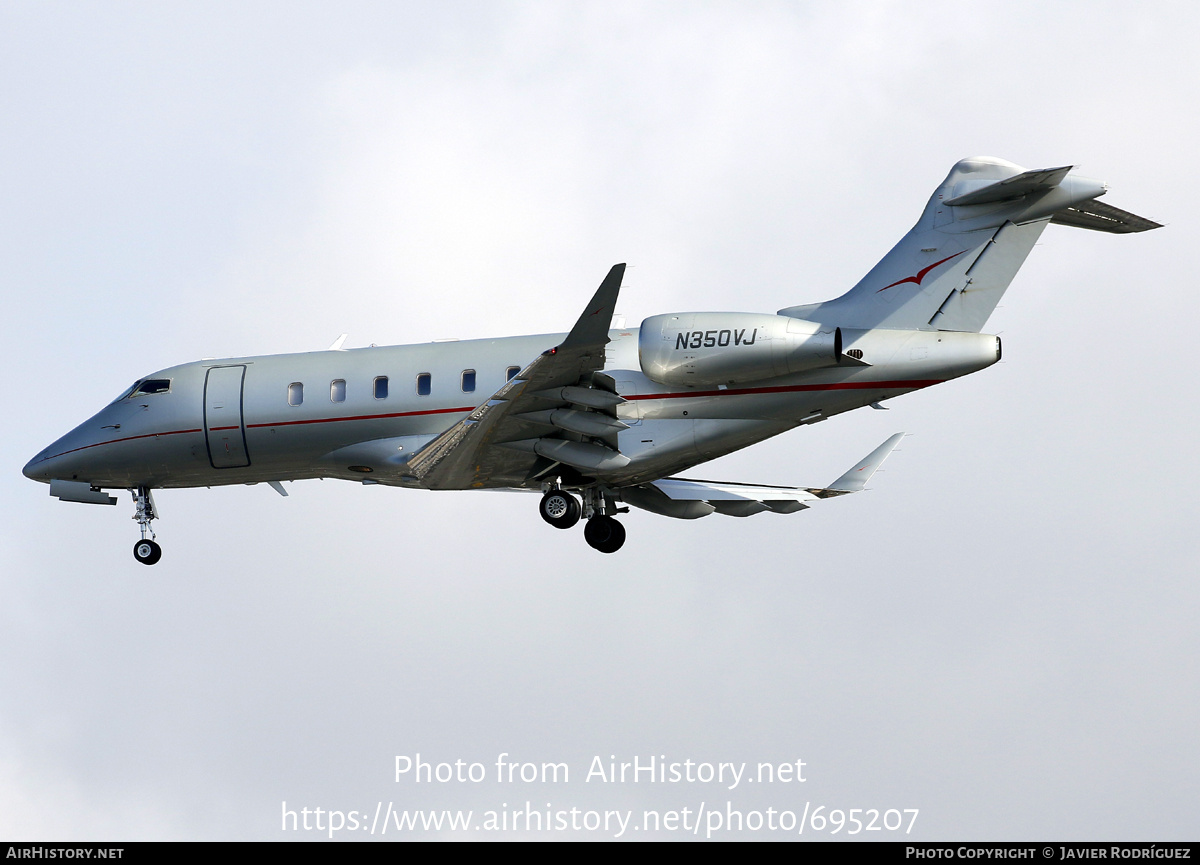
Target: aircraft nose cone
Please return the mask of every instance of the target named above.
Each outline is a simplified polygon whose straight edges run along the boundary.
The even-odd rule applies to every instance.
[[[29,461],[23,468],[22,472],[24,476],[32,480],[47,482],[50,480],[48,470],[50,462],[44,459],[44,450]]]

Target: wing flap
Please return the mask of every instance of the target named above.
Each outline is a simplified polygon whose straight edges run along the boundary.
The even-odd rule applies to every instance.
[[[693,480],[681,478],[665,478],[637,487],[620,490],[622,499],[630,505],[667,516],[685,519],[695,519],[716,512],[727,516],[748,517],[768,510],[777,513],[791,513],[807,508],[809,503],[819,498],[804,488]]]
[[[789,501],[810,501],[818,498],[805,488],[693,480],[681,478],[667,478],[652,482],[655,487],[674,500],[702,500],[712,502],[749,502],[770,500]]]
[[[806,488],[701,480],[674,477],[620,490],[623,501],[640,508],[675,518],[694,519],[715,512],[730,516],[745,517],[768,511],[785,514],[805,509],[817,500],[861,491],[869,479],[905,435],[897,432],[826,488]]]

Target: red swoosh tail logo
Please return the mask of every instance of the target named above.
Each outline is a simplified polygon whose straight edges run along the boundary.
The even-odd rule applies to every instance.
[[[878,293],[890,288],[906,283],[913,283],[920,286],[925,276],[932,270],[941,265],[964,253],[959,252],[932,264],[922,269],[914,276],[907,277],[882,288],[876,291]]]

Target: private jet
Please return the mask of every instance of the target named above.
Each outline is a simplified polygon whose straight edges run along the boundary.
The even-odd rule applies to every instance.
[[[682,472],[786,431],[884,401],[982,370],[1001,359],[1001,339],[981,330],[1042,232],[1051,223],[1112,233],[1142,232],[1160,224],[1100,202],[1107,185],[1072,172],[1073,165],[1031,171],[998,158],[978,157],[959,161],[934,192],[915,226],[849,291],[833,300],[762,312],[684,312],[655,315],[628,329],[614,315],[626,265],[613,266],[568,333],[344,350],[340,340],[328,351],[201,360],[163,369],[138,379],[98,413],[41,451],[23,469],[60,501],[113,505],[111,490],[129,490],[141,536],[133,548],[136,561],[152,566],[163,554],[154,532],[154,490],[265,483],[287,496],[283,482],[319,477],[424,490],[506,489],[540,492],[539,515],[558,530],[584,522],[584,540],[602,554],[620,550],[627,533],[617,517],[632,507],[679,519],[799,512],[819,500],[859,491],[904,435],[898,432],[826,487],[800,487],[724,482],[681,477]]]

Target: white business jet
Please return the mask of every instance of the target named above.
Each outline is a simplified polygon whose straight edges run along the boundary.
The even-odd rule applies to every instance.
[[[1042,231],[1051,222],[1113,233],[1143,232],[1159,224],[1099,202],[1106,185],[1071,173],[1071,166],[1029,171],[1003,160],[981,157],[960,161],[937,188],[914,228],[854,287],[836,300],[766,312],[697,312],[655,315],[636,328],[612,327],[625,265],[614,265],[569,333],[340,350],[209,360],[170,367],[140,379],[99,413],[40,452],[23,468],[26,477],[50,484],[50,494],[70,503],[115,504],[109,489],[130,489],[141,534],[133,550],[137,561],[153,565],[162,556],[151,525],[157,514],[151,490],[265,482],[286,496],[282,481],[327,477],[426,490],[512,489],[541,491],[540,514],[550,525],[564,530],[585,519],[584,538],[593,549],[612,554],[624,543],[625,529],[614,516],[635,507],[679,519],[801,511],[817,500],[860,490],[903,435],[895,434],[826,488],[799,488],[685,479],[676,473],[791,429],[981,370],[1001,359],[1000,338],[979,333]]]

